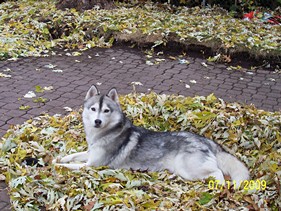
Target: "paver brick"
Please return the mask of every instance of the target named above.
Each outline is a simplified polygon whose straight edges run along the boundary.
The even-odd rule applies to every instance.
[[[267,99],[263,99],[263,103],[266,105],[270,105],[273,106],[278,105],[278,103],[277,99],[273,100],[274,99],[269,99],[265,98]]]
[[[8,126],[20,124],[24,123],[27,119],[20,117],[15,117],[13,118],[12,118],[5,123],[8,125]]]
[[[20,117],[24,115],[25,113],[25,111],[19,110],[18,107],[15,109],[3,110],[5,113],[4,112],[5,116],[10,117]]]

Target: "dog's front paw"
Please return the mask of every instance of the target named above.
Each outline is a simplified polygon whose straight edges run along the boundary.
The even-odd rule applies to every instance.
[[[56,158],[52,160],[52,164],[57,164],[61,162],[62,157],[61,156],[57,156]]]

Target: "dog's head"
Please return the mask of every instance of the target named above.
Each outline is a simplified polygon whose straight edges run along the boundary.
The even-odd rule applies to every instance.
[[[115,88],[110,89],[107,94],[100,94],[96,86],[93,85],[88,91],[85,98],[84,104],[83,119],[85,126],[97,128],[97,129],[108,128],[114,127],[117,124],[122,120],[123,116],[119,102],[117,91]]]

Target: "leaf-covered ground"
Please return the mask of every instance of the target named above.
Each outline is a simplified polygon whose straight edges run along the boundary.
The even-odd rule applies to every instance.
[[[93,168],[86,168],[79,171],[71,171],[64,168],[55,167],[50,163],[54,156],[65,155],[86,149],[85,137],[81,120],[81,111],[72,112],[66,117],[44,115],[33,119],[8,131],[0,142],[0,158],[1,178],[6,177],[13,208],[17,210],[90,210],[102,209],[109,210],[143,210],[147,209],[168,210],[256,210],[263,209],[278,210],[281,206],[280,184],[281,176],[280,162],[281,158],[281,113],[277,112],[273,113],[255,109],[252,105],[243,107],[236,103],[228,104],[212,95],[205,97],[189,97],[148,94],[133,94],[120,97],[125,114],[137,125],[159,131],[189,130],[218,141],[226,150],[240,158],[250,168],[251,178],[245,186],[239,190],[234,190],[229,184],[224,187],[215,185],[212,178],[195,182],[185,181],[178,177],[167,172],[144,172],[121,170],[113,170],[105,167]],[[40,161],[35,165],[29,165],[37,159]]]
[[[254,56],[258,56],[280,58],[281,48],[281,42],[280,38],[281,30],[281,25],[275,25],[263,24],[257,20],[253,21],[247,21],[233,18],[225,11],[219,8],[209,8],[201,9],[197,7],[193,8],[177,8],[175,11],[148,3],[144,5],[140,4],[137,6],[125,6],[119,5],[116,9],[110,10],[100,10],[96,9],[90,10],[80,13],[73,9],[64,11],[55,9],[55,0],[20,0],[18,1],[10,1],[0,4],[0,58],[5,58],[23,56],[33,56],[47,53],[54,47],[72,48],[85,49],[98,46],[103,47],[111,46],[114,40],[121,41],[119,40],[131,41],[139,43],[154,43],[155,46],[172,41],[188,45],[191,44],[201,45],[213,48],[213,50],[220,50],[224,53],[239,52],[247,52]]]

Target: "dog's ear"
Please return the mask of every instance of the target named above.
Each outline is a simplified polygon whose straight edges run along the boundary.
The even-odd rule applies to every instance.
[[[119,105],[119,100],[118,96],[117,91],[115,88],[113,88],[108,92],[107,96],[114,101]]]
[[[91,86],[91,87],[88,91],[85,98],[85,101],[92,97],[96,95],[99,95],[99,92],[96,86],[95,85]]]

